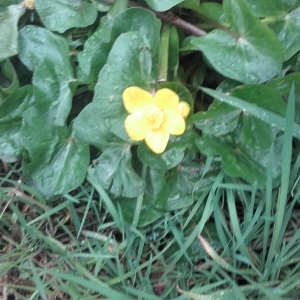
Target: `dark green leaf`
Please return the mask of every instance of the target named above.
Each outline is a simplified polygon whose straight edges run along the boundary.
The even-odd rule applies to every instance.
[[[130,145],[126,144],[120,144],[118,145],[114,145],[107,147],[97,160],[93,161],[93,167],[89,168],[89,172],[97,182],[106,189],[109,189],[111,193],[115,196],[120,196],[128,198],[132,198],[136,197],[142,193],[145,185],[144,181],[141,178],[133,169],[132,164],[132,157],[130,147]]]
[[[138,148],[138,154],[139,158],[142,162],[150,167],[161,170],[166,171],[176,166],[183,160],[184,156],[185,145],[173,143],[169,145],[165,151],[161,154],[156,154],[151,151],[146,145],[145,143],[141,143]]]
[[[286,105],[279,93],[270,88],[266,86],[260,85],[246,85],[240,86],[235,88],[232,93],[232,96],[248,101],[248,102],[256,105],[274,113],[284,117],[286,113]]]
[[[235,97],[229,96],[219,92],[206,88],[202,88],[202,90],[213,97],[234,107],[236,107],[242,110],[248,114],[250,114],[262,121],[270,125],[275,129],[280,130],[284,130],[285,126],[285,118],[271,111],[267,110],[262,107],[253,104]],[[293,132],[294,136],[300,139],[300,126],[294,122],[294,130]]]
[[[47,58],[40,62],[35,71],[33,77],[33,89],[35,98],[35,102],[40,114],[46,115],[46,119],[54,125],[61,126],[65,125],[65,122],[71,108],[72,94],[69,84],[74,80],[71,67],[68,60],[66,63],[59,66],[55,64]]]
[[[0,105],[0,159],[8,162],[12,162],[16,160],[21,154],[23,150],[23,146],[20,134],[20,130],[22,125],[22,120],[24,111],[28,108],[32,100],[32,86],[24,86],[17,91],[13,94],[7,97],[5,101]]]
[[[245,135],[246,130],[240,131],[236,131],[232,136],[224,138],[218,138],[209,135],[200,138],[195,142],[201,152],[208,156],[221,155],[224,171],[229,175],[235,177],[239,177],[251,183],[257,182],[260,187],[264,187],[266,183],[267,173],[267,168],[270,148],[261,148],[252,143],[248,142],[248,137],[250,136]],[[280,138],[275,141],[274,165],[273,166],[273,184],[277,185],[280,179],[281,165],[281,160],[282,138]]]
[[[284,60],[287,60],[293,56],[296,52],[300,50],[300,42],[299,38],[300,24],[300,6],[298,8],[290,12],[287,10],[284,14],[284,18],[281,20],[272,24],[270,24],[270,28],[273,30],[281,44],[283,50],[284,56]]]
[[[296,103],[295,108],[295,120],[299,125],[300,123],[300,73],[293,73],[295,74],[290,74],[283,78],[274,79],[274,80],[267,82],[267,86],[279,92],[283,99],[287,100],[291,87],[294,82],[295,86]]]
[[[151,74],[151,53],[147,40],[137,32],[129,32],[120,35],[114,44],[110,53],[106,64],[100,72],[95,91],[93,102],[86,107],[80,114],[76,122],[83,124],[82,119],[91,114],[84,111],[88,110],[91,112],[89,106],[96,107],[99,114],[91,116],[96,120],[101,119],[107,127],[107,130],[124,140],[129,141],[129,138],[124,128],[124,123],[125,119],[128,115],[123,105],[122,98],[122,94],[127,87],[132,86],[138,86],[147,90],[150,90]],[[91,136],[94,129],[96,137],[100,135],[96,133],[97,127],[93,127],[90,131]],[[99,143],[96,139],[94,145]]]
[[[97,10],[91,4],[81,0],[74,0],[70,1],[60,0],[50,0],[46,1],[42,0],[35,0],[35,8],[39,15],[43,23],[46,27],[52,31],[56,31],[60,33],[64,32],[69,29],[75,27],[86,27],[92,24],[96,20],[97,14]]]
[[[161,23],[159,19],[157,19],[155,15],[147,10],[140,8],[131,8],[126,10],[117,16],[114,22],[112,32],[112,38],[115,39],[121,34],[126,32],[135,31],[140,32],[142,36],[146,37],[149,43],[152,56],[152,77],[156,79],[158,75],[158,71],[160,39],[160,31]]]
[[[21,129],[22,142],[29,153],[31,160],[42,155],[47,152],[52,152],[61,138],[65,137],[66,127],[58,127],[54,125],[47,121],[47,115],[42,114],[34,104],[24,112],[22,128]]]
[[[52,63],[56,66],[61,70],[64,68],[70,69],[69,48],[68,42],[63,38],[44,28],[31,25],[27,25],[19,31],[19,56],[22,62],[29,70],[34,71],[37,67],[40,61],[46,58],[52,61]]]
[[[217,101],[214,101],[207,112],[200,112],[196,113],[193,117],[195,126],[202,131],[207,134],[211,134],[217,136],[224,135],[232,131],[236,128],[238,123],[241,110],[240,110],[228,105],[228,104]]]
[[[48,199],[54,196],[63,194],[75,189],[81,184],[85,177],[89,162],[89,148],[85,145],[83,145],[70,136],[61,140],[47,151],[34,156],[33,160],[30,163],[24,162],[24,181],[34,187],[38,190]]]
[[[12,64],[8,58],[0,63],[0,104],[3,102],[6,97],[7,96],[12,94],[18,90],[20,86],[18,78],[15,70],[13,65]]]
[[[285,1],[283,0],[263,0],[265,1],[257,0],[247,0],[247,4],[253,11],[257,16],[262,17],[284,17],[288,11],[292,10],[296,8],[300,5],[300,1],[298,0]]]
[[[170,211],[191,205],[198,196],[200,187],[198,185],[200,175],[202,171],[202,166],[197,162],[193,162],[193,155],[187,154],[182,162],[176,167],[164,173],[160,170],[151,168],[150,173],[150,180],[152,184],[153,192],[153,200],[149,197],[148,201],[151,201],[156,208],[161,210]]]
[[[79,82],[89,84],[95,85],[100,71],[106,62],[108,54],[112,46],[111,35],[112,21],[106,17],[102,17],[99,28],[87,39],[84,45],[84,50],[78,54],[78,59],[77,78]]]
[[[232,79],[246,83],[262,83],[272,78],[280,71],[283,58],[280,44],[274,34],[255,17],[249,9],[243,0],[225,0],[224,5],[226,16],[232,28],[232,33],[217,29],[211,32],[204,37],[199,38],[193,37],[187,39],[184,44],[183,50],[201,50],[205,56],[215,69],[223,75]]]
[[[98,106],[94,104],[90,104],[81,112],[79,117],[76,118],[74,122],[73,127],[74,136],[79,140],[86,144],[93,145],[100,149],[104,149],[111,143],[121,143],[122,141],[109,131],[110,127],[110,123],[106,121],[102,114],[103,111]]]
[[[21,5],[11,5],[6,8],[0,10],[0,33],[1,31],[0,38],[0,62],[5,59],[14,55],[18,54],[18,22],[21,16],[24,14],[25,10]]]

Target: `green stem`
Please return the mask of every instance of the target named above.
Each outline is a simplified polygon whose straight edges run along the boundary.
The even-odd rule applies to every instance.
[[[144,192],[142,192],[137,198],[136,206],[134,215],[132,225],[135,227],[137,227],[139,219],[142,206],[143,202]],[[145,182],[147,170],[147,166],[145,165],[143,165],[142,172],[142,178]]]
[[[169,50],[169,45],[170,29],[169,25],[165,24],[162,27],[161,36],[160,49],[160,53],[159,72],[158,81],[161,82],[165,82],[167,79],[168,70]]]

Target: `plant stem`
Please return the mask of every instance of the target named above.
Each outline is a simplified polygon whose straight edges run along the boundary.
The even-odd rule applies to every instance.
[[[169,25],[165,24],[162,27],[161,33],[160,52],[159,72],[158,78],[158,82],[163,82],[167,81],[168,69],[169,49],[169,45],[170,29]]]

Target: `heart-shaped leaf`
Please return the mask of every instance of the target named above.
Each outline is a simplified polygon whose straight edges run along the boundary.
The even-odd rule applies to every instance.
[[[19,35],[19,49],[19,56],[22,62],[29,70],[34,71],[41,60],[47,57],[54,65],[58,67],[60,71],[64,71],[64,68],[71,69],[69,55],[69,46],[67,41],[62,37],[44,28],[32,25],[28,25],[20,30]]]
[[[42,0],[35,0],[35,8],[41,19],[43,23],[48,29],[52,31],[56,31],[60,33],[64,32],[69,29],[75,27],[86,27],[90,25],[95,21],[97,16],[97,12],[95,8],[91,4],[84,1],[78,0],[67,1],[63,0],[50,0],[46,1]]]
[[[199,112],[194,115],[193,118],[195,126],[202,131],[207,134],[211,134],[217,136],[224,135],[228,133],[233,131],[237,126],[239,119],[240,114],[240,110],[233,107],[224,103],[218,101],[214,101],[207,112]]]
[[[25,161],[23,169],[25,182],[36,188],[38,190],[48,199],[56,195],[60,195],[68,192],[76,188],[81,184],[85,177],[89,162],[89,148],[71,137],[65,137],[52,147],[46,152],[35,155],[33,160],[29,163]]]
[[[134,170],[132,166],[132,157],[130,147],[130,145],[126,144],[119,144],[118,146],[114,145],[107,147],[97,160],[93,161],[93,166],[89,170],[89,174],[102,186],[106,189],[109,189],[112,194],[117,197],[120,196],[128,198],[135,198],[143,192],[145,184],[141,178]]]
[[[137,32],[129,32],[120,35],[115,42],[108,57],[107,62],[100,72],[95,90],[95,94],[92,103],[85,107],[83,111],[78,115],[75,125],[83,122],[80,118],[84,118],[88,115],[94,118],[96,123],[100,118],[107,127],[106,130],[112,132],[117,136],[124,140],[129,141],[129,138],[124,128],[124,123],[125,119],[128,115],[123,105],[122,98],[122,94],[127,87],[132,86],[138,86],[147,90],[150,90],[151,74],[151,54],[149,45],[146,39]],[[97,107],[98,114],[91,115],[85,112],[87,110],[91,111],[91,107]],[[89,130],[91,136],[95,131],[95,137],[100,135],[97,133],[98,127],[94,127]],[[96,139],[94,145],[99,143]]]
[[[290,12],[287,10],[284,15],[283,19],[279,21],[269,25],[276,35],[281,44],[283,50],[284,56],[284,60],[287,60],[293,56],[293,55],[300,50],[300,42],[299,38],[300,24],[300,6],[298,8]]]
[[[239,177],[251,183],[257,182],[258,186],[264,187],[266,183],[267,173],[267,168],[269,157],[270,147],[263,148],[257,147],[251,143],[248,144],[248,136],[245,134],[247,130],[242,131],[240,127],[240,130],[236,131],[230,137],[219,138],[209,135],[200,138],[195,142],[201,152],[208,156],[213,156],[217,155],[221,156],[224,170],[227,174],[233,177]],[[273,186],[279,184],[281,169],[281,159],[282,139],[280,138],[275,141],[274,148],[273,182]]]
[[[155,15],[149,11],[141,8],[131,8],[124,11],[117,16],[114,22],[112,32],[112,37],[113,39],[117,38],[120,34],[132,31],[140,32],[144,37],[146,37],[149,43],[152,56],[152,77],[156,79],[158,75],[159,52],[160,50],[160,31],[161,23],[159,19]]]
[[[151,169],[150,174],[150,178],[153,188],[153,193],[154,193],[152,202],[157,209],[169,211],[182,208],[191,205],[199,195],[199,175],[201,174],[202,168],[200,164],[193,161],[194,159],[193,155],[187,154],[182,162],[177,167],[170,170],[165,173],[158,169]]]
[[[224,7],[226,16],[231,26],[231,32],[224,31],[219,29],[214,30],[204,37],[199,38],[193,37],[186,39],[182,50],[201,50],[214,68],[223,75],[232,79],[246,83],[262,83],[272,78],[280,71],[283,58],[281,47],[279,42],[273,33],[256,18],[243,0],[224,0]]]

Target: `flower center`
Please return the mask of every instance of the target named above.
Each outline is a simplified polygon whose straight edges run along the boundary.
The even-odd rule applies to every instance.
[[[148,104],[144,111],[145,120],[152,129],[157,129],[161,126],[164,121],[164,114],[162,110],[156,106],[152,104]]]

